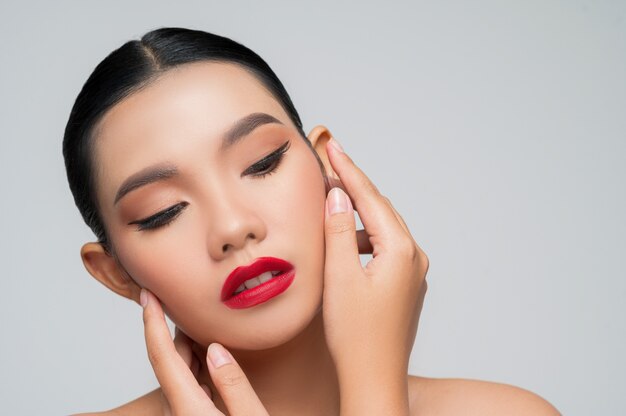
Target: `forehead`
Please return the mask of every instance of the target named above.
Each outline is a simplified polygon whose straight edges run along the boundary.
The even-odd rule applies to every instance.
[[[96,128],[94,147],[94,165],[100,195],[113,192],[112,188],[123,181],[126,177],[150,164],[171,160],[177,156],[194,154],[189,150],[202,148],[204,155],[215,154],[219,147],[222,134],[237,120],[251,113],[264,112],[273,116],[286,125],[293,125],[278,102],[256,77],[240,66],[228,63],[199,62],[183,65],[169,70],[147,86],[119,102],[106,113]]]

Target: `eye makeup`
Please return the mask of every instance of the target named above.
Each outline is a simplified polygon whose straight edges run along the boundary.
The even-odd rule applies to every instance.
[[[176,218],[183,210],[189,204],[186,202],[181,202],[166,209],[147,218],[140,220],[130,222],[129,225],[137,224],[137,230],[140,231],[158,228],[168,224]]]
[[[285,152],[289,149],[290,145],[290,141],[287,141],[276,150],[270,154],[254,164],[243,172],[241,176],[245,176],[246,174],[250,174],[256,177],[263,177],[274,172],[277,168],[280,163]]]
[[[284,155],[291,145],[289,139],[277,149],[252,165],[241,174],[241,178],[247,175],[257,178],[262,178],[275,172],[283,159]],[[188,202],[180,202],[144,219],[129,222],[128,225],[137,225],[137,231],[153,230],[169,224],[175,220],[189,204]]]

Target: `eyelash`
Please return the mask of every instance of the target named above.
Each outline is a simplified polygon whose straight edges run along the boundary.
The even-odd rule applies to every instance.
[[[188,204],[187,202],[181,202],[147,218],[142,220],[133,221],[129,223],[129,225],[136,224],[138,231],[148,230],[158,228],[170,224],[183,210]]]
[[[290,140],[281,145],[278,149],[254,164],[249,168],[244,171],[241,176],[243,177],[246,174],[252,174],[252,176],[264,178],[267,175],[271,174],[276,171],[276,170],[283,158],[285,152],[289,149],[290,145]]]
[[[276,150],[251,166],[243,172],[241,176],[248,174],[254,177],[262,178],[275,172],[283,159],[284,154],[290,148],[290,141],[287,141]],[[186,202],[182,202],[144,219],[130,222],[129,225],[136,224],[138,231],[151,230],[170,224],[184,209],[189,204]]]

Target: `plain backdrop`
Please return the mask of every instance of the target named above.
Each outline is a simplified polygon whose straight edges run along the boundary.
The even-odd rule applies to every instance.
[[[429,288],[408,372],[424,376],[476,378],[513,384],[539,393],[566,415],[616,415],[622,412],[626,381],[626,275],[624,271],[626,232],[626,2],[576,0],[385,2],[248,2],[203,1],[3,2],[0,6],[0,80],[1,286],[0,401],[3,415],[57,414],[112,409],[158,386],[146,355],[140,307],[110,292],[87,274],[79,258],[80,245],[94,239],[75,208],[66,180],[61,151],[62,133],[76,95],[97,63],[123,43],[161,26],[181,26],[218,33],[245,44],[263,57],[283,81],[303,119],[307,133],[316,124],[326,124],[348,152],[402,214],[417,241],[430,258]]]

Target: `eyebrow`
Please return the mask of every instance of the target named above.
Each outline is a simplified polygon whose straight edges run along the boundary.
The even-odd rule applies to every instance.
[[[152,183],[173,178],[179,174],[179,170],[176,166],[168,163],[161,163],[159,164],[147,167],[133,174],[126,179],[119,188],[114,199],[114,205],[127,194],[136,189]],[[284,124],[277,119],[269,114],[257,112],[258,113],[252,113],[236,121],[223,136],[221,145],[219,149],[222,152],[233,146],[242,139],[246,137],[257,128],[266,124]]]
[[[236,121],[233,125],[224,135],[220,149],[221,152],[232,146],[248,135],[257,128],[265,124],[269,124],[273,123],[282,124],[278,119],[268,114],[259,112],[250,114]]]

